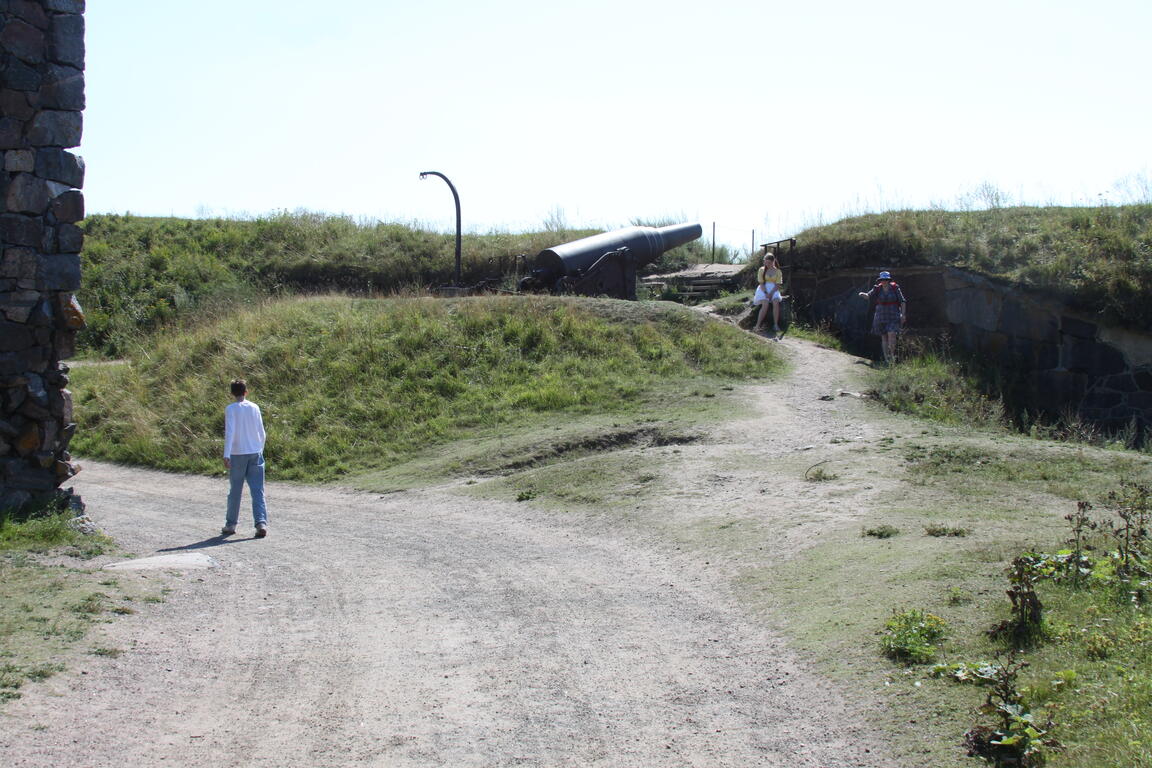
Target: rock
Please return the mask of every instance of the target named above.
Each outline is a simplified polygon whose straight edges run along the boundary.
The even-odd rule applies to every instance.
[[[78,252],[66,252],[52,255],[40,255],[38,259],[36,281],[36,287],[42,290],[57,291],[77,291],[80,286],[80,263]]]
[[[0,323],[0,352],[19,352],[34,346],[35,341],[31,328],[25,325],[5,321]]]
[[[27,324],[34,308],[40,300],[41,293],[33,291],[17,291],[6,293],[0,293],[0,308],[2,308],[4,317],[8,320],[16,323]]]
[[[78,227],[73,224],[64,222],[57,226],[58,248],[60,254],[77,254],[82,250],[83,244],[83,231]],[[78,281],[76,285],[72,290],[80,287]]]
[[[13,213],[22,213],[40,215],[46,211],[51,198],[46,182],[29,173],[17,173],[10,180],[5,198],[6,210]]]
[[[20,121],[27,121],[33,117],[35,110],[29,102],[25,92],[8,88],[0,89],[0,113],[9,118],[14,118]]]
[[[81,14],[85,12],[85,0],[44,0],[44,4],[47,9],[53,11],[60,13],[72,13]]]
[[[14,173],[30,173],[34,172],[36,158],[35,153],[31,150],[10,150],[4,153],[4,170]]]
[[[8,63],[5,73],[5,85],[12,90],[31,92],[38,92],[43,83],[43,78],[40,72],[34,67],[13,57]]]
[[[26,457],[32,455],[42,447],[39,425],[34,422],[29,422],[25,426],[21,433],[12,444],[18,455]],[[23,405],[27,406],[28,402]]]
[[[86,327],[85,316],[77,298],[74,294],[58,294],[57,300],[58,315],[65,328],[72,330],[81,330]]]
[[[25,215],[5,213],[0,216],[0,238],[10,245],[38,248],[41,244],[45,228],[42,219]],[[7,261],[11,249],[6,249],[5,254],[5,261]]]
[[[85,211],[83,194],[77,190],[70,190],[57,195],[51,202],[51,211],[58,222],[73,223],[81,221],[84,217]]]
[[[47,55],[51,61],[70,65],[82,69],[84,65],[85,51],[84,31],[85,27],[84,17],[77,14],[53,16],[47,37]]]
[[[0,32],[0,48],[21,60],[30,64],[38,64],[44,62],[46,50],[44,33],[39,29],[19,19],[15,19],[8,22]]]
[[[40,105],[44,108],[78,111],[84,109],[86,105],[83,74],[81,70],[74,67],[55,64],[50,64],[47,69],[47,73],[40,91]]]
[[[28,131],[27,140],[35,146],[60,147],[64,148],[78,146],[81,140],[83,122],[81,113],[76,111],[45,110],[38,113],[33,119]]]
[[[49,25],[49,17],[40,3],[33,0],[12,0],[7,6],[6,10],[21,19],[41,30],[47,29]]]
[[[61,148],[51,148],[41,148],[36,151],[36,160],[35,173],[40,177],[62,183],[74,188],[83,187],[85,166],[82,158]]]
[[[0,150],[18,149],[24,147],[23,136],[24,121],[11,117],[0,117]]]
[[[19,510],[23,508],[31,499],[31,494],[27,491],[21,489],[0,487],[0,508]]]

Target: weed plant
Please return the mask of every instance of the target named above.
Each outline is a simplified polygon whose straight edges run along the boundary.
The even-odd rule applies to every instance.
[[[269,438],[266,455],[272,474],[281,479],[323,482],[350,472],[387,467],[481,429],[512,423],[556,422],[570,415],[634,411],[676,382],[731,380],[770,375],[783,367],[771,349],[735,329],[676,306],[607,300],[518,297],[458,299],[358,299],[334,297],[269,301],[205,321],[196,328],[166,333],[138,349],[131,365],[76,368],[79,429],[72,448],[78,454],[178,471],[221,473],[223,407],[228,403],[227,384],[233,377],[247,378],[253,400],[261,405]]]
[[[909,664],[921,664],[930,662],[935,658],[936,650],[935,643],[944,637],[947,628],[946,621],[921,609],[909,609],[894,613],[885,624],[881,642],[883,652],[892,659]]]
[[[877,526],[867,527],[862,530],[861,536],[882,539],[892,538],[898,535],[900,532],[899,528],[885,524]]]

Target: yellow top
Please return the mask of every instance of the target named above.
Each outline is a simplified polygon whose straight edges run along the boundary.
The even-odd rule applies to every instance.
[[[758,269],[757,279],[758,283],[762,284],[767,283],[773,283],[779,288],[782,283],[782,274],[780,268],[770,268],[762,266]]]

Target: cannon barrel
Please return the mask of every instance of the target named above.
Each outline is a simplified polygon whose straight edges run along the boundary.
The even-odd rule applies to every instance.
[[[545,249],[537,255],[535,265],[541,273],[548,273],[552,282],[562,277],[573,275],[590,267],[606,253],[626,247],[634,259],[637,269],[656,260],[665,252],[699,238],[702,234],[702,227],[698,224],[678,224],[658,228],[637,226],[591,236]]]

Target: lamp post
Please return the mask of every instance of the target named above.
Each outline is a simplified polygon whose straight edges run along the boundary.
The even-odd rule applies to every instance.
[[[459,196],[455,187],[449,179],[443,174],[437,171],[426,171],[419,174],[421,180],[430,175],[436,176],[444,180],[450,188],[455,202],[456,218],[455,253],[455,279],[454,283],[455,287],[460,287],[461,279],[461,212]]]

